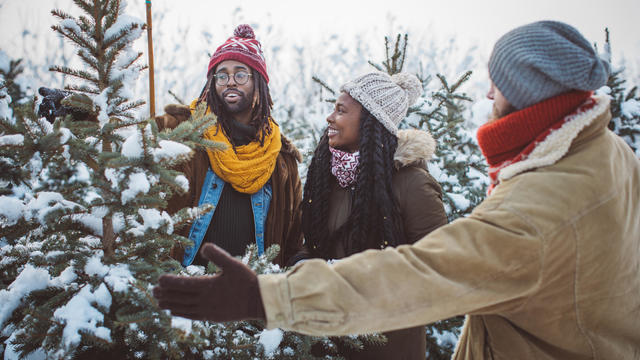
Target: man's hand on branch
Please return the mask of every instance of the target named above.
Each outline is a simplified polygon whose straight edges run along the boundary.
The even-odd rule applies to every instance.
[[[61,105],[61,101],[67,96],[71,94],[66,91],[58,89],[52,89],[44,87],[40,87],[38,90],[39,94],[43,96],[43,98],[38,108],[38,117],[44,117],[51,123],[53,123],[56,117],[64,116],[69,113],[69,109]]]
[[[63,117],[70,114],[72,117],[73,121],[86,121],[97,122],[97,116],[90,111],[81,107],[64,105],[63,100],[68,99],[66,100],[73,99],[72,103],[85,105],[93,101],[88,96],[58,89],[53,89],[44,87],[40,87],[38,90],[39,94],[43,96],[42,100],[38,108],[38,117],[45,117],[50,123],[54,122],[56,117]]]
[[[218,322],[225,322],[252,319],[265,319],[264,311],[257,278],[255,272],[220,248],[212,244],[205,244],[202,248],[202,255],[217,266],[221,271],[215,275],[194,277],[170,275],[163,275],[159,278],[158,285],[153,290],[153,295],[157,299],[160,308],[170,310],[173,315],[198,320],[206,320]]]

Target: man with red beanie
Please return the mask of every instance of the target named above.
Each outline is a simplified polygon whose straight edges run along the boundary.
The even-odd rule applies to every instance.
[[[366,251],[332,264],[312,259],[283,274],[257,275],[213,245],[202,249],[206,257],[222,267],[219,275],[189,279],[164,274],[154,292],[162,308],[171,309],[173,314],[216,321],[262,318],[270,326],[317,335],[338,335],[396,330],[466,314],[466,321],[453,358],[462,359],[640,359],[640,220],[640,161],[625,142],[606,128],[611,118],[608,95],[595,95],[593,91],[606,84],[609,66],[601,61],[588,41],[573,27],[556,21],[542,21],[515,28],[497,41],[488,65],[492,85],[488,96],[494,100],[494,116],[478,130],[478,142],[490,166],[491,194],[468,216],[441,227],[412,245]],[[254,298],[259,301],[238,304],[237,298]],[[185,292],[191,295],[188,303],[178,301]],[[194,284],[199,284],[205,291],[193,289]]]
[[[302,159],[299,152],[280,132],[280,128],[271,115],[272,102],[268,85],[269,79],[265,60],[260,44],[249,25],[244,24],[237,27],[231,37],[214,52],[208,65],[207,80],[200,97],[192,102],[191,106],[170,105],[165,108],[166,114],[155,118],[160,128],[174,127],[188,118],[198,103],[205,102],[210,110],[217,116],[217,124],[204,132],[205,138],[228,145],[225,151],[198,151],[190,162],[182,169],[191,184],[188,194],[176,196],[169,200],[169,211],[176,211],[186,206],[213,205],[214,210],[196,219],[186,235],[194,244],[185,249],[177,248],[172,249],[172,256],[187,266],[193,264],[206,265],[207,261],[199,254],[203,243],[214,243],[234,255],[243,255],[248,244],[255,243],[260,254],[272,244],[280,245],[280,253],[274,262],[282,265],[301,248],[300,214],[298,210],[301,199],[301,184],[296,164]]]

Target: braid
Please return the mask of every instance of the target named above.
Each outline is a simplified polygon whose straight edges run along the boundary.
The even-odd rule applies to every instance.
[[[271,134],[272,130],[269,120],[273,104],[269,89],[268,84],[262,75],[258,72],[252,69],[252,75],[254,79],[254,96],[258,93],[252,106],[250,125],[255,129],[256,136],[256,140],[260,141],[261,146],[264,145],[264,141],[265,137]],[[218,124],[231,143],[235,152],[235,145],[231,136],[232,126],[231,128],[232,115],[227,112],[222,101],[216,92],[214,76],[215,72],[215,68],[208,73],[207,82],[200,95],[198,102],[206,101],[210,109],[217,117]]]
[[[255,80],[254,95],[257,90],[258,94],[255,102],[252,107],[251,119],[250,124],[255,128],[259,138],[260,144],[263,145],[265,137],[271,134],[272,130],[269,120],[271,117],[271,111],[273,104],[267,83],[264,78],[259,72],[252,70],[252,73]]]
[[[359,173],[355,188],[355,194],[351,213],[345,223],[333,233],[329,234],[327,223],[329,207],[328,201],[330,190],[330,182],[332,175],[330,169],[331,154],[328,148],[328,140],[325,134],[314,154],[307,177],[304,192],[302,221],[306,242],[314,255],[327,259],[336,257],[334,252],[336,242],[342,242],[348,255],[372,248],[381,248],[387,246],[396,246],[405,243],[404,231],[398,205],[393,193],[392,180],[394,169],[393,157],[397,147],[397,138],[384,128],[382,124],[363,108],[360,124],[360,139],[359,148],[360,154]]]
[[[328,229],[327,217],[329,209],[329,205],[331,166],[331,154],[329,150],[327,131],[325,131],[316,149],[307,173],[307,180],[304,186],[302,206],[302,228],[305,235],[305,242],[308,246],[309,250],[316,256],[320,256],[320,254],[329,254],[332,250],[333,246]]]

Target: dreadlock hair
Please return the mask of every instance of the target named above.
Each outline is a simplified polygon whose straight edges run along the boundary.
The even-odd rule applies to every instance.
[[[263,146],[265,137],[271,134],[272,130],[270,122],[271,114],[273,103],[267,82],[261,74],[253,69],[251,69],[252,76],[254,80],[254,95],[259,94],[254,99],[252,103],[251,117],[249,125],[255,129],[256,138]],[[214,75],[216,68],[214,68],[207,74],[207,82],[200,94],[198,103],[205,101],[210,109],[217,117],[218,124],[220,124],[219,130],[221,129],[232,145],[235,152],[235,146],[231,132],[232,132],[231,122],[233,115],[227,112],[222,101],[216,92]]]
[[[327,259],[336,258],[335,250],[337,242],[342,242],[347,255],[374,248],[378,249],[388,246],[395,246],[405,243],[404,229],[402,224],[398,205],[392,191],[392,176],[395,171],[393,158],[397,147],[397,137],[392,134],[374,117],[363,106],[360,118],[360,129],[359,150],[360,154],[359,169],[354,192],[354,198],[351,212],[346,222],[331,234],[328,229],[329,196],[331,191],[332,176],[331,171],[331,155],[328,143],[328,137],[325,131],[315,152],[308,170],[307,179],[305,184],[302,208],[302,225],[305,236],[305,243],[313,256]]]

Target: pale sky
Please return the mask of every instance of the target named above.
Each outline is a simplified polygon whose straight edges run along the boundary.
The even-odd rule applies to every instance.
[[[153,10],[168,9],[172,20],[186,22],[209,23],[214,31],[218,23],[230,23],[233,19],[233,10],[238,7],[242,8],[244,19],[251,23],[260,23],[270,19],[272,23],[293,39],[298,39],[330,33],[339,33],[344,36],[376,27],[387,31],[389,14],[395,18],[395,24],[411,29],[430,26],[445,35],[454,34],[461,40],[491,44],[502,34],[519,25],[538,20],[549,19],[564,21],[576,26],[589,40],[601,42],[604,38],[603,29],[608,26],[612,33],[615,47],[638,56],[640,52],[640,0],[539,0],[533,1],[511,0],[451,0],[375,0],[363,1],[341,0],[316,0],[312,1],[294,0],[237,0],[233,1],[191,0],[153,0]],[[35,31],[50,26],[54,20],[48,13],[53,6],[68,10],[71,0],[0,0],[0,47],[7,48],[27,23]],[[143,0],[128,0],[128,11],[142,16],[145,5]]]
[[[564,21],[578,28],[587,39],[600,45],[604,42],[604,27],[611,29],[614,64],[624,58],[625,64],[640,79],[640,0],[539,0],[533,1],[511,0],[438,0],[375,0],[363,1],[341,0],[237,0],[233,1],[191,0],[153,0],[154,14],[165,13],[161,19],[154,17],[153,28],[171,32],[179,24],[210,31],[215,45],[224,42],[238,22],[262,25],[256,31],[259,40],[265,26],[272,25],[280,40],[301,43],[336,34],[338,41],[351,42],[360,33],[367,33],[381,40],[385,35],[401,32],[420,33],[420,39],[431,37],[445,39],[453,36],[462,46],[477,45],[479,57],[487,58],[495,41],[503,34],[513,28],[533,21],[547,19]],[[71,0],[0,0],[0,48],[14,58],[25,56],[32,58],[34,47],[59,46],[59,42],[49,27],[57,21],[49,14],[53,7],[76,13]],[[127,13],[145,20],[145,0],[128,0]],[[46,40],[36,46],[22,43],[20,35],[25,28],[34,33],[39,33]],[[196,35],[186,41],[203,41]],[[241,7],[240,15],[233,11]],[[421,46],[414,42],[410,46]]]

